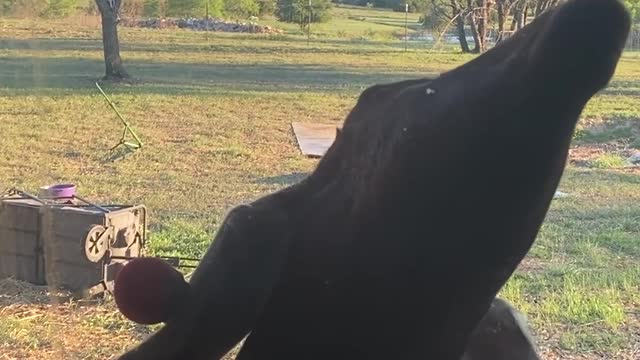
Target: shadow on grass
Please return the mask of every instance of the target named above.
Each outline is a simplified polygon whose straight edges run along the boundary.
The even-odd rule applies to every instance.
[[[573,181],[581,182],[581,185],[587,187],[590,183],[597,182],[604,182],[623,185],[627,184],[634,185],[640,185],[640,176],[636,174],[602,170],[586,170],[588,171],[581,170],[577,171],[573,170],[572,172],[567,174],[567,176],[571,176]],[[622,205],[621,203],[616,205]]]
[[[640,148],[640,123],[636,117],[628,117],[626,118],[619,118],[595,125],[584,127],[577,132],[575,138],[576,143],[580,145],[593,144],[599,144],[613,142],[625,142],[633,147]]]
[[[598,92],[603,95],[608,95],[631,96],[640,96],[640,81],[636,80],[617,80],[613,79],[606,88]]]
[[[123,42],[120,49],[124,52],[152,52],[175,53],[195,52],[253,54],[272,54],[283,53],[288,55],[309,54],[391,55],[400,53],[404,50],[405,42],[395,41],[376,41],[345,39],[314,39],[309,46],[306,46],[307,40],[300,37],[269,37],[255,36],[251,37],[239,35],[233,38],[219,34],[212,34],[208,41],[203,37],[199,43],[157,43]],[[97,38],[86,39],[68,38],[60,38],[52,39],[44,38],[24,39],[0,38],[0,49],[7,50],[31,50],[72,51],[102,51],[102,40]],[[429,46],[424,43],[411,43],[410,49],[424,49]],[[228,43],[228,40],[248,41],[244,44]],[[226,40],[226,44],[216,43],[216,38]],[[289,45],[293,43],[298,43],[304,45],[299,47]]]
[[[288,186],[298,183],[310,175],[309,173],[299,172],[293,172],[295,173],[285,174],[276,176],[256,178],[255,183],[271,185]]]
[[[110,92],[127,91],[179,95],[188,95],[202,93],[265,92],[275,93],[316,92],[359,92],[371,85],[431,75],[411,73],[360,73],[354,70],[346,70],[336,67],[311,64],[288,65],[244,64],[212,64],[133,61],[128,61],[126,67],[137,78],[143,79],[141,83],[132,87],[116,87]],[[4,96],[19,95],[57,95],[66,93],[94,93],[96,89],[94,84],[104,72],[104,63],[96,59],[65,57],[56,58],[16,57],[0,57],[0,93]]]

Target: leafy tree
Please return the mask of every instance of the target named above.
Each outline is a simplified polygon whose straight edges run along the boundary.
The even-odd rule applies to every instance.
[[[143,5],[143,15],[147,17],[164,17],[166,14],[167,4],[167,0],[144,0]]]
[[[274,15],[275,13],[277,0],[258,0],[255,2],[257,2],[259,9],[259,15],[263,16],[266,15]]]
[[[332,6],[331,0],[278,0],[277,2],[276,15],[279,20],[284,22],[297,23],[303,28],[309,21],[313,23],[322,22],[327,22],[330,18],[330,10]],[[309,3],[311,3],[311,10],[309,4]],[[310,13],[311,15],[311,19],[309,19]]]
[[[226,0],[224,5],[224,10],[227,14],[242,18],[246,18],[260,14],[260,8],[258,3],[254,0]]]
[[[207,14],[207,4],[208,6],[208,12],[210,16],[216,16],[220,17],[224,15],[225,4],[225,0],[167,0],[167,15],[180,17],[184,16],[203,17]]]
[[[195,0],[168,0],[167,5],[167,11],[168,15],[173,16],[191,16],[195,15],[202,10],[201,8],[204,3],[203,1]]]
[[[0,16],[4,16],[9,15],[13,7],[14,1],[15,0],[0,0]]]
[[[631,16],[634,21],[640,21],[640,0],[624,0],[624,2],[631,15]]]
[[[122,3],[119,14],[122,17],[134,18],[139,16],[144,13],[144,6],[145,0],[124,0]]]
[[[4,2],[4,4],[0,1],[0,11],[5,7],[7,11],[6,15],[21,17],[37,17],[45,15],[49,6],[49,2],[45,0],[9,0]]]
[[[258,1],[254,0],[167,0],[167,15],[180,17],[185,16],[200,17],[204,17],[208,12],[209,16],[218,17],[223,17],[226,15],[243,18],[247,18],[260,13],[260,5]],[[270,1],[275,4],[275,0]]]
[[[226,0],[205,0],[204,3],[203,9],[204,7],[204,9],[202,13],[203,16],[207,14],[207,2],[208,4],[208,15],[214,17],[223,17],[225,14],[225,1],[228,1]]]
[[[70,15],[75,11],[78,4],[78,0],[0,0],[0,16],[8,16],[6,15],[19,16],[46,17],[62,17]]]

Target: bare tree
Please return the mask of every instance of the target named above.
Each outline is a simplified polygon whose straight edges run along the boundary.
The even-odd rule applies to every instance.
[[[526,25],[527,13],[528,13],[529,3],[532,0],[522,0],[517,2],[517,3],[513,10],[513,18],[511,27],[511,31],[516,31],[523,27]]]
[[[534,16],[538,16],[543,12],[548,9],[556,6],[559,2],[559,0],[536,0],[535,3],[536,1]]]
[[[120,50],[117,27],[119,17],[118,16],[122,0],[95,0],[101,14],[104,55],[105,65],[105,80],[110,80],[119,81],[129,79],[130,75],[126,72],[120,56]]]
[[[457,35],[462,52],[467,53],[472,52],[466,38],[465,27],[466,17],[465,10],[465,6],[457,0],[432,0],[424,19],[424,25],[439,33],[444,33],[450,25],[455,24],[456,35]]]
[[[456,23],[456,31],[458,35],[459,42],[464,53],[468,53],[471,52],[469,45],[466,38],[465,25],[465,14],[464,10],[456,0],[451,0],[452,8]]]
[[[546,10],[559,4],[561,0],[431,0],[431,4],[425,16],[425,23],[438,24],[442,21],[446,23],[447,27],[454,24],[461,48],[463,52],[481,53],[487,50],[489,29],[497,29],[497,42],[502,41],[507,30],[507,20],[512,17],[511,31],[516,31],[525,26],[529,17],[536,17]],[[475,46],[471,49],[466,39],[465,29],[468,25],[474,40]],[[491,16],[497,13],[497,24],[491,22]]]
[[[492,2],[487,0],[467,0],[467,7],[469,24],[475,44],[474,48],[472,52],[477,53],[483,53],[487,48],[487,29],[489,25],[489,13],[492,6]]]
[[[504,40],[504,35],[506,31],[505,25],[508,18],[512,13],[514,8],[521,0],[496,0],[497,24],[497,31],[498,33],[496,41],[498,42]]]

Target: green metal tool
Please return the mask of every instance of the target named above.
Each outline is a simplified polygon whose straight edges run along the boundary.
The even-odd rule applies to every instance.
[[[113,102],[102,89],[97,82],[95,84],[101,93],[105,98],[118,117],[124,125],[124,128],[122,136],[119,142],[115,146],[110,149],[110,151],[113,151],[120,146],[125,146],[128,150],[132,152],[143,147],[143,143],[119,111]],[[135,142],[131,142],[126,140],[128,132],[134,138]]]

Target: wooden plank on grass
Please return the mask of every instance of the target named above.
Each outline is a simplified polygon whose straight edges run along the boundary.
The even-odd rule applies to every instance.
[[[293,122],[292,125],[295,136],[302,153],[306,156],[313,157],[322,157],[335,140],[337,125],[333,124],[325,124],[307,123]]]

